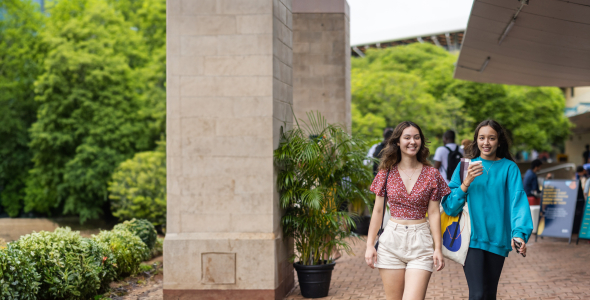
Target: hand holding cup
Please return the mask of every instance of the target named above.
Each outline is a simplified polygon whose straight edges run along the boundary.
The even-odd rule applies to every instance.
[[[483,166],[481,161],[471,161],[469,164],[467,175],[464,181],[465,186],[467,187],[472,183],[475,178],[483,174]]]

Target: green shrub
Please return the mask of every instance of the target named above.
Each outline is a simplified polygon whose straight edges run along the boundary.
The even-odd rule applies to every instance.
[[[147,247],[151,250],[153,249],[157,239],[157,233],[154,226],[150,221],[143,219],[132,219],[132,220],[124,222],[115,226],[113,230],[129,230],[140,238],[145,243]]]
[[[114,265],[109,263],[115,259],[106,245],[101,245],[90,239],[81,237],[79,232],[73,232],[69,227],[57,229],[53,232],[42,231],[24,236],[14,243],[16,248],[21,250],[29,256],[31,260],[35,262],[35,268],[41,276],[41,286],[37,296],[41,299],[88,299],[94,296],[112,280],[115,274]]]
[[[97,236],[93,236],[95,241],[106,244],[114,254],[116,265],[115,271],[117,278],[120,278],[137,273],[140,264],[144,258],[149,256],[150,251],[143,241],[138,236],[127,230],[113,230],[111,231],[102,231]]]
[[[138,153],[132,158],[121,163],[115,171],[109,184],[109,198],[111,201],[113,215],[122,220],[136,218],[147,219],[155,225],[161,225],[165,224],[166,216],[166,155],[162,150]]]
[[[18,299],[26,300],[31,299],[37,299],[36,295],[39,290],[40,283],[39,281],[41,277],[35,268],[35,264],[22,250],[15,248],[11,243],[5,248],[0,250],[0,297],[7,300]]]
[[[163,254],[163,246],[164,238],[162,238],[158,237],[155,244],[153,249],[152,250],[151,257],[155,257],[159,256]]]
[[[116,258],[114,254],[111,250],[108,244],[97,241],[93,239],[84,238],[83,242],[86,245],[87,253],[96,259],[94,259],[95,263],[102,265],[102,269],[99,274],[100,282],[100,287],[99,292],[109,291],[109,285],[113,280],[117,279],[117,275],[116,268],[117,270]]]

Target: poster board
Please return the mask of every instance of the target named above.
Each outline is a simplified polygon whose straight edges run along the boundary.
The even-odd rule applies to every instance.
[[[564,238],[568,238],[570,243],[572,234],[576,205],[580,187],[580,182],[577,180],[545,180],[543,186],[543,193],[541,199],[538,230],[537,237],[542,236]]]
[[[584,212],[583,214],[579,233],[576,243],[577,245],[579,241],[581,239],[590,239],[590,196],[586,198]]]

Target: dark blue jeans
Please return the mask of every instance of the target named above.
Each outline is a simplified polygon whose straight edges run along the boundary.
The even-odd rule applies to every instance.
[[[497,290],[500,277],[505,259],[505,257],[484,250],[473,248],[469,248],[464,267],[464,271],[467,281],[469,289],[469,300],[496,300]]]

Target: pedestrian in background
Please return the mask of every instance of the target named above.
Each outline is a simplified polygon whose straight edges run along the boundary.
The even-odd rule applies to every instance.
[[[523,187],[530,205],[540,205],[540,191],[538,183],[538,178],[536,173],[540,170],[541,165],[543,164],[541,160],[536,159],[531,162],[531,167],[525,174],[523,181]]]
[[[465,152],[467,148],[471,143],[472,142],[468,139],[463,139],[461,143],[461,150],[462,148],[464,152]]]
[[[584,193],[584,199],[587,199],[590,194],[590,179],[587,179],[585,184],[583,185],[584,187],[583,191]]]
[[[586,171],[587,175],[590,175],[590,158],[588,158],[588,159],[585,163],[584,165],[583,163],[583,167]]]
[[[376,194],[376,198],[367,239],[365,258],[366,264],[372,268],[378,267],[382,279],[387,300],[416,299],[424,299],[430,277],[435,267],[438,272],[444,268],[444,259],[442,255],[442,241],[439,200],[450,192],[447,185],[438,170],[430,166],[428,159],[430,153],[424,136],[419,126],[415,123],[406,121],[401,123],[396,127],[383,152],[378,173],[370,189]],[[378,251],[375,248],[375,241],[382,221],[385,196],[387,196],[391,217],[379,239]],[[424,217],[428,211],[428,220]]]
[[[586,180],[586,184],[585,182],[583,193],[584,191],[584,198],[587,199],[590,194],[590,179]]]
[[[578,165],[576,169],[575,180],[581,180],[581,179],[586,177],[587,173],[583,166],[584,165]]]
[[[468,283],[470,300],[484,300],[496,299],[498,284],[505,260],[511,250],[515,248],[514,239],[522,244],[516,251],[526,255],[526,245],[533,228],[532,219],[526,195],[524,191],[520,171],[509,151],[510,144],[505,131],[497,121],[487,120],[480,123],[476,128],[472,143],[466,153],[466,157],[477,163],[470,163],[465,179],[461,184],[459,167],[454,173],[449,186],[452,192],[443,199],[442,205],[447,215],[456,216],[463,211],[463,207],[467,202],[472,224],[470,243],[464,266],[464,272]]]
[[[583,188],[585,186],[587,179],[588,172],[584,168],[584,167],[580,165],[580,166],[577,167],[576,171],[576,175],[575,180],[580,180],[580,184]]]
[[[374,177],[377,174],[378,170],[379,161],[378,161],[381,157],[381,153],[383,149],[384,149],[388,139],[392,136],[393,132],[393,128],[388,127],[384,129],[383,136],[383,141],[380,143],[373,145],[369,151],[367,155],[367,157],[372,157],[377,159],[377,161],[373,163],[373,173]]]
[[[447,184],[448,184],[455,169],[460,162],[460,160],[463,156],[464,152],[455,142],[455,132],[451,130],[447,130],[443,135],[443,142],[444,146],[438,147],[435,152],[434,159],[434,168],[438,169]]]

